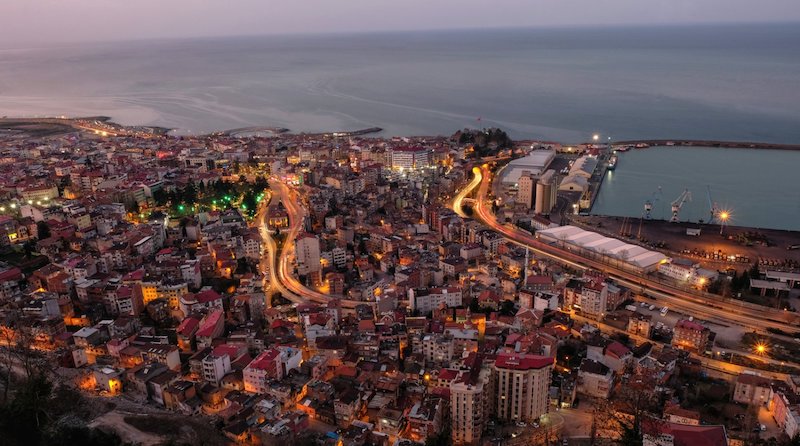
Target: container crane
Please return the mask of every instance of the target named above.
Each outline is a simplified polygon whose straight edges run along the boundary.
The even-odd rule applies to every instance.
[[[710,186],[707,186],[707,197],[710,210],[710,217],[708,221],[709,224],[713,224],[720,212],[718,204],[712,200]]]
[[[678,198],[671,203],[672,216],[670,221],[674,223],[679,221],[679,214],[682,207],[687,201],[690,202],[692,197],[689,189],[685,189]]]
[[[644,218],[648,220],[652,219],[652,211],[654,204],[660,200],[662,193],[660,185],[657,190],[652,194],[651,198],[645,201],[644,206],[644,212],[645,210]]]

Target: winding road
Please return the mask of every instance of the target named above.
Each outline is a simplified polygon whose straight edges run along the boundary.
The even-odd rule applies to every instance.
[[[293,273],[294,243],[303,228],[303,222],[305,217],[304,210],[299,204],[298,193],[282,182],[275,179],[270,179],[270,196],[261,203],[257,217],[257,221],[262,238],[266,244],[266,249],[263,255],[261,265],[263,273],[269,272],[270,284],[287,299],[294,303],[314,302],[320,304],[326,304],[334,297],[308,288],[297,280]],[[268,204],[270,200],[277,200],[283,203],[289,217],[289,229],[282,231],[285,235],[283,246],[279,251],[277,244],[266,223],[268,210]],[[360,304],[369,304],[366,302],[340,299],[342,308],[351,309]]]

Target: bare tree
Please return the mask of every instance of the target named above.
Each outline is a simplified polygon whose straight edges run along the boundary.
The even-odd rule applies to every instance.
[[[0,326],[0,376],[3,382],[3,403],[7,402],[10,388],[12,383],[14,362],[13,346],[14,344],[14,330],[5,326]]]
[[[12,352],[16,361],[22,368],[25,373],[25,378],[31,378],[38,370],[39,360],[39,356],[32,346],[34,342],[34,336],[30,328],[18,326],[15,332],[15,341],[12,348]]]
[[[653,414],[660,413],[660,398],[657,390],[658,380],[655,373],[650,371],[633,375],[616,386],[614,396],[609,399],[595,401],[591,434],[592,445],[597,437],[612,437],[619,444],[625,446],[637,446],[642,444],[643,424],[657,422]]]

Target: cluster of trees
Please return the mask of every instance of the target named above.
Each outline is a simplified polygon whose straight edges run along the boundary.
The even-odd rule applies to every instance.
[[[475,151],[475,156],[480,157],[491,156],[495,155],[497,150],[509,149],[513,147],[513,142],[506,132],[497,128],[490,128],[481,130],[465,129],[454,134],[452,138],[462,145],[471,144]]]
[[[507,316],[513,316],[517,313],[517,309],[515,303],[509,300],[503,300],[500,304],[499,308],[495,310],[490,307],[482,307],[479,303],[478,298],[473,298],[470,302],[469,306],[470,312],[475,314],[482,313],[488,315],[493,312],[497,311],[500,315]]]
[[[748,270],[744,271],[741,275],[735,270],[729,281],[726,276],[721,276],[719,279],[709,285],[708,290],[710,293],[717,294],[727,297],[734,296],[741,292],[749,290],[750,286],[750,278],[760,278],[760,271],[757,264],[755,264]]]
[[[750,286],[750,279],[753,278],[758,279],[760,275],[758,264],[754,264],[749,271],[745,271],[740,275],[735,271],[733,275],[730,282],[731,290],[735,293],[737,293],[744,290],[748,290]]]
[[[181,215],[192,210],[195,205],[199,206],[200,210],[209,210],[212,206],[227,208],[238,202],[241,208],[251,216],[255,214],[259,195],[269,187],[267,179],[260,175],[253,183],[248,183],[243,176],[238,182],[232,182],[220,180],[207,184],[200,182],[196,183],[192,182],[183,187],[168,191],[160,190],[153,193],[153,198],[157,206],[169,206],[173,214]]]

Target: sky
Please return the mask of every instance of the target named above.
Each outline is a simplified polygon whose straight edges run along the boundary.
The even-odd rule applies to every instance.
[[[796,0],[278,0],[5,0],[0,11],[0,46],[56,45],[65,42],[102,41],[274,34],[303,34],[413,30],[438,30],[472,28],[534,27],[753,22],[800,22],[800,1]]]

